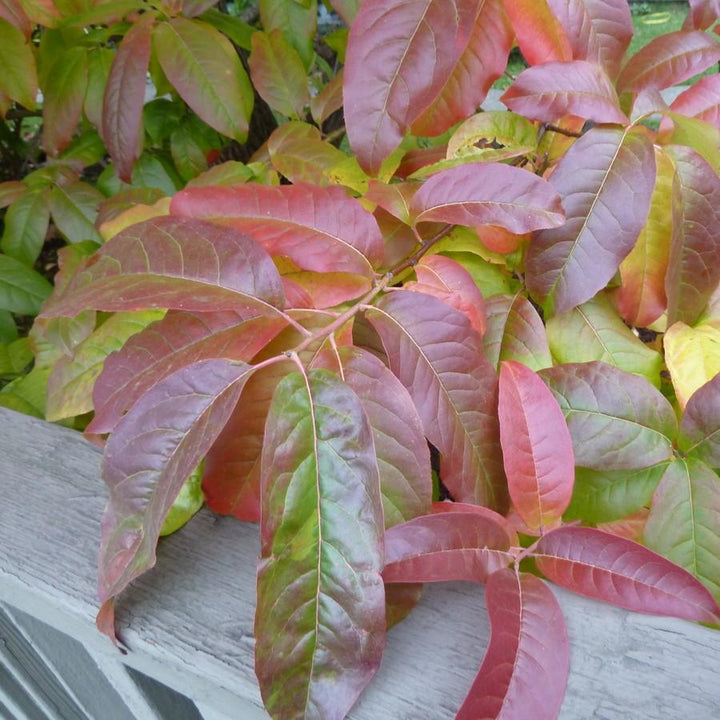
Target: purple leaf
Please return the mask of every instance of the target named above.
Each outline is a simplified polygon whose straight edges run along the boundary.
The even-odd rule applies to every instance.
[[[720,468],[720,414],[718,410],[720,406],[720,375],[716,375],[713,379],[702,386],[692,395],[687,403],[681,423],[679,443],[680,450],[686,454],[703,461],[712,467]]]

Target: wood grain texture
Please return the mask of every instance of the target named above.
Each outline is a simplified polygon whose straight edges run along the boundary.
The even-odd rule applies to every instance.
[[[118,627],[130,651],[124,662],[226,716],[251,720],[265,719],[253,670],[254,571],[259,548],[257,527],[203,511],[184,529],[160,543],[157,567],[138,580],[118,601]],[[0,410],[0,492],[0,599],[57,627],[99,652],[113,653],[109,643],[94,630],[96,568],[99,521],[106,494],[99,476],[99,453],[75,433],[10,411]],[[566,618],[572,646],[569,688],[560,716],[562,720],[665,720],[676,717],[709,720],[719,717],[720,686],[715,679],[720,662],[720,638],[716,632],[690,623],[630,613],[557,590]],[[427,587],[423,600],[409,618],[390,632],[382,668],[350,715],[351,720],[452,720],[481,662],[488,636],[482,586],[452,583]]]

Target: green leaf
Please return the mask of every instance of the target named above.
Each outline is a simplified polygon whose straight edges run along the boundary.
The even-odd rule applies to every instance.
[[[159,97],[144,105],[143,110],[143,124],[146,132],[156,146],[161,147],[166,139],[181,126],[181,122],[187,111],[181,100],[174,101],[164,97]]]
[[[202,476],[203,462],[190,475],[164,519],[159,535],[163,537],[173,533],[182,528],[200,509],[204,503],[204,497],[202,489]]]
[[[36,417],[40,418],[44,417],[46,385],[50,369],[33,368],[29,373],[18,378],[7,385],[0,390],[0,407],[4,407]]]
[[[36,189],[28,191],[11,205],[8,209],[4,219],[4,231],[0,243],[0,247],[5,254],[19,261],[24,265],[31,267],[40,253],[47,233],[50,217],[48,203],[48,194],[46,189]]]
[[[53,286],[40,274],[11,257],[0,254],[0,309],[23,315],[35,315],[39,313],[41,304],[50,294]]]
[[[488,262],[478,255],[470,252],[455,252],[443,251],[441,254],[454,259],[466,269],[470,274],[485,298],[497,295],[512,295],[520,289],[520,283],[509,275],[501,266]]]
[[[0,376],[5,377],[10,377],[18,375],[33,361],[33,351],[29,344],[29,340],[26,336],[9,343],[0,343]]]
[[[219,30],[233,42],[238,47],[247,51],[251,51],[251,37],[258,30],[237,17],[226,14],[214,8],[211,8],[201,15],[200,19],[208,23]]]
[[[11,99],[32,110],[36,108],[36,98],[38,87],[38,81],[35,63],[31,46],[25,39],[21,31],[7,21],[0,18],[0,67],[2,71],[0,75],[0,91],[4,92]]]
[[[88,66],[88,81],[83,105],[83,109],[86,117],[97,129],[101,129],[103,102],[104,94],[115,53],[112,49],[100,47],[91,49],[87,54]]]
[[[275,718],[344,717],[379,666],[385,640],[385,607],[381,571],[383,563],[383,517],[378,475],[371,430],[358,398],[337,376],[323,369],[288,375],[277,387],[268,417],[262,459],[262,484],[261,557],[258,568],[256,625],[256,671],[267,711]]]
[[[6,343],[10,343],[18,338],[18,331],[12,314],[6,310],[0,310],[0,342]]]
[[[69,242],[74,243],[90,240],[100,243],[102,239],[94,226],[99,204],[103,199],[102,194],[90,185],[81,181],[66,185],[56,185],[51,189],[49,202],[53,220],[56,226]]]
[[[302,4],[294,0],[259,0],[259,7],[262,26],[268,32],[275,30],[281,30],[285,38],[297,51],[305,67],[309,70],[314,54],[314,39],[317,28],[317,0],[309,0]]]
[[[183,123],[179,128],[172,132],[170,139],[170,147],[173,160],[180,176],[186,181],[194,178],[202,172],[207,169],[207,161],[205,151],[198,141],[197,135],[189,123]]]
[[[131,184],[135,187],[148,188],[155,188],[161,190],[164,195],[171,196],[182,187],[183,183],[170,161],[163,155],[158,155],[145,152],[134,165]]]
[[[447,158],[464,158],[471,157],[479,161],[496,161],[526,154],[535,150],[538,140],[537,127],[523,116],[508,111],[493,111],[476,114],[469,118],[454,131],[448,143]]]

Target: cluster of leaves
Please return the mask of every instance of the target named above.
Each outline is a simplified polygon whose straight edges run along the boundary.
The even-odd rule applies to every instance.
[[[99,627],[114,639],[114,598],[153,564],[159,535],[195,509],[198,480],[210,509],[260,524],[261,548],[257,585],[256,668],[265,705],[274,718],[344,718],[379,666],[388,629],[417,603],[423,583],[461,579],[485,583],[492,635],[485,659],[457,717],[555,718],[562,702],[570,659],[561,610],[545,580],[628,609],[717,624],[720,569],[720,76],[705,76],[668,105],[660,92],[720,62],[720,44],[708,31],[720,14],[717,1],[692,0],[685,29],[661,37],[628,58],[632,19],[626,0],[335,0],[329,3],[350,26],[327,39],[343,68],[338,73],[316,52],[316,0],[260,0],[261,31],[198,1],[160,7],[124,0],[72,9],[50,1],[0,0],[0,29],[26,64],[0,79],[0,103],[35,104],[35,68],[58,80],[43,86],[43,147],[51,159],[21,181],[0,185],[7,202],[0,271],[12,313],[42,312],[18,352],[34,352],[34,369],[0,391],[2,404],[43,408],[48,419],[73,423],[105,447],[103,474],[111,495],[102,523]],[[502,97],[508,111],[477,111],[516,42],[528,64]],[[33,270],[50,218],[67,241],[53,288]],[[223,156],[255,139],[259,148],[246,164]],[[164,97],[144,103],[147,74]],[[433,466],[450,502],[435,502]],[[35,22],[44,25],[36,48],[29,42]],[[263,107],[273,121],[253,132]]]

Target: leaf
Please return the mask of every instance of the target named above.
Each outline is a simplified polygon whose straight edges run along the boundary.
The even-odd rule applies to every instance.
[[[716,624],[718,608],[710,593],[688,572],[657,554],[632,541],[617,537],[596,529],[577,527],[561,527],[543,536],[538,543],[534,556],[538,569],[552,581],[581,595],[600,600],[637,612],[677,617]]]
[[[167,22],[158,24],[153,33],[154,48],[165,75],[192,110],[205,122],[219,132],[243,143],[247,137],[249,120],[253,105],[252,87],[238,56],[230,41],[213,27],[201,21],[177,17]]]
[[[485,99],[491,86],[504,72],[513,40],[513,32],[502,0],[481,0],[476,6],[477,15],[466,47],[437,97],[433,102],[412,125],[412,132],[417,135],[439,135],[456,123],[473,114]]]
[[[566,115],[571,114],[600,123],[627,124],[628,119],[620,109],[618,97],[610,80],[601,67],[583,60],[553,62],[528,68],[522,72],[501,97],[501,101],[510,109],[530,119],[553,122]]]
[[[381,264],[383,251],[382,238],[374,218],[339,187],[321,188],[304,185],[268,187],[253,184],[228,188],[195,188],[175,194],[171,206],[171,214],[218,220],[247,234],[259,243],[273,256],[287,256],[300,268],[317,272],[333,271],[354,273],[368,277],[372,275],[372,267]]]
[[[23,337],[8,343],[4,342],[0,343],[0,376],[4,379],[20,375],[27,369],[34,358],[34,354],[29,344],[29,338]]]
[[[629,59],[623,68],[617,80],[618,92],[636,92],[648,89],[663,89],[682,82],[702,72],[720,60],[720,45],[707,33],[699,31],[689,31],[681,30],[656,37]]]
[[[200,311],[239,310],[245,307],[262,307],[272,312],[271,306],[282,306],[283,298],[280,279],[271,260],[261,248],[241,233],[204,222],[185,218],[159,217],[127,228],[111,239],[76,273],[66,288],[44,308],[44,317],[71,316],[89,307],[110,312],[156,308],[174,308]]]
[[[364,0],[353,23],[349,35],[344,76],[344,114],[350,144],[362,168],[371,175],[377,175],[383,161],[400,143],[412,124],[438,96],[454,69],[468,42],[477,11],[478,0],[450,0],[450,7],[446,0],[413,0],[409,2],[378,0]]]
[[[546,326],[548,340],[553,357],[559,363],[581,363],[595,360],[607,363],[625,371],[643,376],[656,387],[660,387],[660,374],[663,367],[663,359],[660,353],[644,344],[622,321],[604,293],[600,293],[589,301],[565,313],[556,315],[547,321]]]
[[[313,120],[320,126],[335,112],[342,108],[343,104],[342,86],[343,82],[342,69],[337,74],[333,76],[326,86],[310,99],[310,109]]]
[[[400,290],[381,298],[375,307],[367,309],[366,316],[381,338],[388,357],[390,368],[408,390],[419,413],[426,435],[441,454],[440,476],[455,500],[483,505],[502,511],[506,504],[506,486],[499,449],[499,432],[496,413],[497,391],[497,377],[482,353],[481,339],[473,330],[467,317],[435,298]]]
[[[671,405],[658,391],[643,378],[625,372],[600,361],[578,364],[567,364],[541,371],[541,376],[550,388],[563,411],[573,440],[576,464],[583,467],[602,470],[639,469],[670,459],[673,453],[671,440],[677,435],[677,421]]]
[[[655,184],[651,198],[649,215],[633,249],[619,266],[622,284],[615,292],[615,300],[623,320],[636,327],[646,327],[659,318],[667,307],[665,280],[669,259],[673,225],[668,220],[668,209],[672,204],[675,168],[670,156],[660,148],[655,147],[655,158],[657,170]]]
[[[559,522],[571,498],[574,478],[574,460],[572,440],[561,409],[548,388],[532,370],[514,361],[504,361],[500,369],[498,414],[505,472],[513,505],[529,529],[543,532]]]
[[[0,18],[6,21],[21,31],[25,38],[29,40],[33,31],[33,24],[25,13],[22,3],[18,0],[4,0],[0,5]]]
[[[54,62],[47,77],[47,84],[43,86],[43,124],[42,145],[49,155],[56,156],[67,147],[76,131],[81,116],[87,85],[88,70],[87,51],[84,47],[73,47],[64,51]]]
[[[720,75],[712,74],[701,78],[677,96],[670,106],[671,110],[684,116],[696,118],[720,127]]]
[[[48,205],[48,194],[45,188],[36,189],[27,191],[27,187],[23,185],[26,192],[10,205],[4,217],[4,229],[0,243],[0,247],[5,254],[30,267],[34,264],[42,249],[48,229],[50,219]]]
[[[663,112],[667,118],[671,119],[674,127],[670,140],[676,145],[683,145],[691,148],[704,158],[716,172],[720,167],[720,129],[713,125],[700,119],[686,116],[668,110]],[[660,135],[659,140],[664,142],[668,139],[666,135]]]
[[[677,171],[672,206],[673,228],[668,269],[665,287],[668,300],[667,318],[669,327],[677,321],[694,325],[720,280],[720,240],[716,237],[715,229],[720,221],[720,179],[715,171],[695,152],[687,148],[675,146],[669,149]]]
[[[699,579],[717,599],[720,595],[720,478],[703,462],[695,458],[679,459],[669,465],[655,493],[644,533],[644,541],[647,546],[685,569]]]
[[[564,218],[559,197],[546,181],[525,170],[497,163],[473,163],[438,173],[426,181],[414,196],[410,205],[410,211],[416,222],[432,221],[474,226],[490,224],[502,227],[514,233],[522,233],[543,228],[553,228],[562,225]]]
[[[255,174],[249,166],[237,161],[228,161],[214,166],[194,178],[187,183],[186,187],[215,186],[231,186],[245,183],[255,178]]]
[[[604,68],[610,78],[616,78],[622,60],[634,33],[631,13],[626,0],[547,0],[550,9],[555,17],[563,27],[570,44],[573,58],[593,62]]]
[[[383,561],[383,515],[371,431],[358,397],[333,374],[325,370],[312,370],[306,374],[292,373],[278,385],[269,414],[262,458],[262,490],[261,557],[258,568],[256,621],[256,671],[266,709],[277,719],[316,716],[343,718],[378,668],[385,642],[384,592],[380,575]]]
[[[528,300],[518,293],[514,296],[497,295],[486,301],[487,330],[483,338],[484,353],[492,365],[497,369],[502,361],[515,360],[536,371],[553,365],[544,325],[536,310]]]
[[[720,329],[709,325],[701,325],[694,329],[681,322],[676,322],[664,335],[665,358],[680,407],[684,408],[693,395],[720,371]]]
[[[142,112],[146,88],[146,77],[149,65],[151,49],[151,34],[154,23],[154,15],[145,13],[129,30],[121,42],[112,64],[105,88],[100,131],[109,153],[114,163],[119,177],[126,182],[130,182],[134,163],[141,155],[143,143],[142,126]]]
[[[517,573],[510,568],[494,573],[487,581],[486,600],[490,621],[490,641],[484,660],[467,696],[457,715],[455,720],[475,720],[479,718],[492,718],[554,720],[560,712],[569,672],[570,650],[566,627],[560,606],[550,588],[539,578],[528,573]]]
[[[455,252],[443,251],[444,255],[453,259],[463,266],[471,275],[484,297],[490,298],[494,295],[503,294],[512,294],[518,291],[521,284],[503,268],[484,259],[476,254],[468,252]]]
[[[348,26],[350,26],[358,11],[361,0],[329,0],[329,2],[332,7]]]
[[[654,492],[669,463],[663,463],[638,470],[593,470],[586,468],[576,468],[573,497],[564,515],[565,520],[579,519],[588,524],[606,524],[632,515],[650,504]]]
[[[256,90],[269,106],[281,114],[294,119],[299,119],[303,116],[304,108],[310,99],[305,68],[300,57],[292,46],[285,41],[280,30],[276,30],[271,33],[255,32],[252,37],[252,52],[248,61],[251,77]]]
[[[703,385],[691,395],[681,421],[679,448],[685,454],[691,457],[702,461],[715,468],[720,467],[720,416],[717,411],[720,400],[720,374],[716,374],[714,378]]]
[[[505,0],[505,7],[513,26],[518,45],[525,59],[529,65],[538,65],[554,61],[567,61],[572,59],[572,48],[566,32],[548,5],[548,0]]]
[[[0,182],[0,209],[9,206],[18,200],[24,195],[28,188],[23,182],[17,181],[6,181],[4,182]]]
[[[317,19],[318,15],[317,0],[258,0],[261,24],[264,29],[269,32],[281,29],[286,41],[293,46],[300,56],[306,68],[309,69],[313,61],[314,41],[317,29]]]
[[[39,313],[41,304],[52,292],[52,285],[41,275],[12,257],[0,254],[0,309],[23,315],[35,315]]]
[[[49,193],[49,205],[53,220],[58,230],[72,243],[90,240],[100,243],[102,238],[95,228],[95,221],[97,217],[97,208],[100,202],[104,199],[102,194],[92,186],[80,181],[64,185],[55,185]]]
[[[108,241],[123,230],[135,224],[158,217],[165,216],[169,214],[170,198],[160,196],[152,205],[138,204],[131,205],[103,222],[97,222],[99,233],[103,240]],[[147,192],[150,197],[159,192],[153,188],[141,189],[142,192]],[[119,209],[121,205],[117,204],[114,209]]]
[[[201,508],[204,504],[204,498],[201,485],[202,463],[192,472],[184,484],[164,520],[163,525],[159,533],[161,537],[166,536],[175,532],[186,524]]]
[[[574,143],[552,173],[550,181],[560,195],[567,219],[563,226],[537,233],[530,244],[526,258],[526,283],[531,294],[554,313],[565,312],[590,299],[612,279],[621,261],[630,253],[646,221],[655,178],[654,154],[652,142],[642,129],[593,128]]]
[[[54,365],[48,383],[46,414],[46,419],[52,422],[65,418],[75,417],[93,410],[93,386],[101,373],[105,360],[111,352],[119,350],[130,337],[144,329],[148,324],[161,318],[164,313],[156,310],[137,313],[117,313],[109,318],[87,338],[76,347],[72,355],[61,357]]]
[[[251,49],[251,37],[258,30],[244,21],[239,17],[229,15],[214,8],[210,8],[203,13],[201,19],[219,30],[240,48],[249,52]]]
[[[0,67],[4,68],[0,79],[0,92],[4,93],[10,100],[14,100],[30,110],[35,109],[38,86],[38,82],[35,61],[30,44],[26,43],[23,33],[4,19],[0,18]]]
[[[229,311],[194,313],[171,310],[164,318],[136,335],[109,356],[94,386],[93,398],[95,415],[88,428],[88,432],[100,434],[112,431],[128,409],[151,388],[162,379],[186,366],[202,360],[222,358],[248,362],[287,324],[280,318],[254,317],[245,313]]]
[[[131,410],[108,440],[103,461],[103,478],[109,489],[110,497],[101,522],[101,549],[99,583],[99,596],[103,603],[120,593],[131,581],[154,565],[157,539],[165,517],[187,478],[200,461],[226,422],[252,369],[243,363],[217,359],[188,366],[164,379],[148,392]]]
[[[385,582],[442,582],[458,580],[486,582],[489,576],[508,565],[512,560],[507,532],[503,526],[482,515],[471,512],[455,512],[427,515],[415,518],[385,530],[385,563],[383,578]]]

